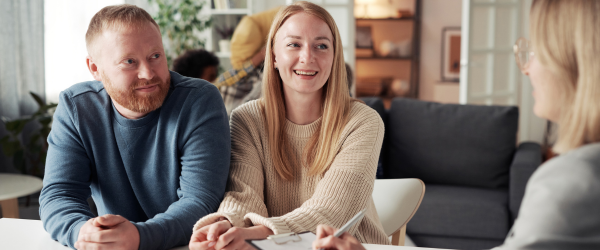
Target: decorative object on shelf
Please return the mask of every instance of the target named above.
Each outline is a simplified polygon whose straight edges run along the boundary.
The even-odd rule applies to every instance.
[[[398,9],[394,8],[389,0],[355,0],[355,5],[354,14],[356,18],[363,18],[367,19],[371,18],[375,19],[396,18],[399,14]]]
[[[449,82],[459,82],[460,72],[460,66],[461,32],[461,27],[445,27],[442,31],[442,46],[441,77],[442,81]]]
[[[47,138],[50,132],[54,111],[57,105],[56,103],[45,103],[41,97],[31,91],[30,94],[39,106],[38,111],[33,115],[11,120],[2,117],[2,121],[8,134],[0,139],[0,144],[5,155],[13,158],[13,165],[22,173],[43,177],[43,172],[39,167],[45,163],[48,146],[47,143]],[[24,142],[23,130],[30,125],[34,130],[28,133],[28,141]]]
[[[382,41],[382,42],[379,47],[379,55],[382,57],[410,57],[411,55],[411,41],[407,39],[408,40],[403,40],[398,42],[394,42],[387,40]]]
[[[373,47],[373,42],[371,34],[371,26],[357,26],[356,29],[356,48],[368,48],[372,49]]]
[[[393,93],[393,97],[401,97],[405,96],[409,93],[410,89],[410,85],[408,81],[406,80],[395,78],[391,83],[388,90],[392,95]]]
[[[215,31],[219,34],[221,38],[218,43],[219,47],[219,51],[223,53],[227,53],[231,51],[230,50],[231,45],[230,41],[235,29],[234,27],[229,27],[225,26],[220,28],[215,26]]]
[[[211,17],[205,17],[198,15],[205,6],[205,1],[183,0],[148,0],[149,3],[154,4],[158,6],[158,11],[154,18],[160,28],[165,46],[165,51],[169,67],[172,65],[172,60],[187,50],[201,48],[205,48],[205,39],[201,38],[198,33],[210,27],[212,23]]]

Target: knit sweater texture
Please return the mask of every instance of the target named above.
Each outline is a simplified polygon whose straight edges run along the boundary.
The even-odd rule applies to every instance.
[[[308,168],[302,164],[300,160],[294,160],[294,178],[290,181],[282,179],[277,173],[271,161],[270,148],[277,145],[269,145],[264,116],[258,99],[247,103],[234,110],[230,121],[232,144],[231,170],[225,197],[217,212],[204,217],[195,224],[194,230],[213,223],[222,217],[227,218],[235,227],[247,227],[255,225],[263,225],[272,230],[275,234],[310,231],[314,233],[320,223],[340,228],[360,210],[367,208],[366,216],[348,231],[362,243],[390,244],[376,212],[372,196],[378,158],[382,144],[384,133],[384,125],[378,113],[369,107],[359,102],[352,102],[348,121],[336,146],[338,152],[332,164],[324,174],[313,176],[308,175]],[[287,120],[285,126],[285,130],[296,159],[301,159],[304,147],[314,133],[320,128],[321,118],[308,125],[297,125]]]

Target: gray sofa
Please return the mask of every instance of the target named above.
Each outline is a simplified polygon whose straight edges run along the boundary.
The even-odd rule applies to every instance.
[[[541,163],[542,157],[540,145],[536,143],[523,143],[517,146],[518,107],[461,105],[443,104],[401,98],[393,99],[390,110],[385,110],[380,98],[360,98],[368,105],[377,110],[382,117],[386,127],[385,137],[380,160],[380,169],[378,178],[419,178],[426,183],[426,192],[420,208],[407,226],[407,233],[417,246],[456,249],[487,249],[501,244],[517,216],[526,184],[530,176]]]

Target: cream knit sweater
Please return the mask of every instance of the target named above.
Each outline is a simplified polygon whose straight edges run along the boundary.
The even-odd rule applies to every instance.
[[[367,212],[362,221],[351,228],[348,232],[364,243],[389,244],[373,203],[372,194],[378,159],[384,135],[384,125],[379,115],[373,109],[359,102],[352,103],[348,122],[343,131],[338,146],[338,153],[332,165],[324,174],[317,176],[308,176],[308,169],[297,161],[294,170],[294,179],[288,182],[279,177],[270,160],[270,152],[265,127],[263,115],[258,101],[251,101],[234,110],[230,121],[232,143],[230,175],[225,196],[217,212],[201,218],[194,226],[194,231],[217,220],[221,217],[226,217],[235,227],[248,227],[254,225],[263,225],[269,228],[276,234],[291,232],[316,231],[317,224],[325,224],[338,228],[342,226],[360,210],[367,208]],[[312,135],[320,125],[321,119],[307,125],[297,125],[287,120],[285,127],[285,131],[296,154],[296,159],[301,159],[304,146]]]

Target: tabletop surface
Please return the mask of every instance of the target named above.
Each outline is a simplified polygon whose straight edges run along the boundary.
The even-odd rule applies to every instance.
[[[3,200],[16,198],[28,195],[36,192],[40,190],[43,186],[42,181],[40,178],[34,176],[15,174],[2,173],[0,176],[0,201]]]
[[[43,229],[42,221],[38,220],[12,219],[0,218],[0,249],[11,249],[34,250],[68,250],[69,248],[51,239],[50,235]],[[367,250],[433,250],[433,248],[405,247],[406,246],[393,246],[369,244],[363,244]],[[184,246],[171,249],[174,250],[188,250],[188,246]]]

